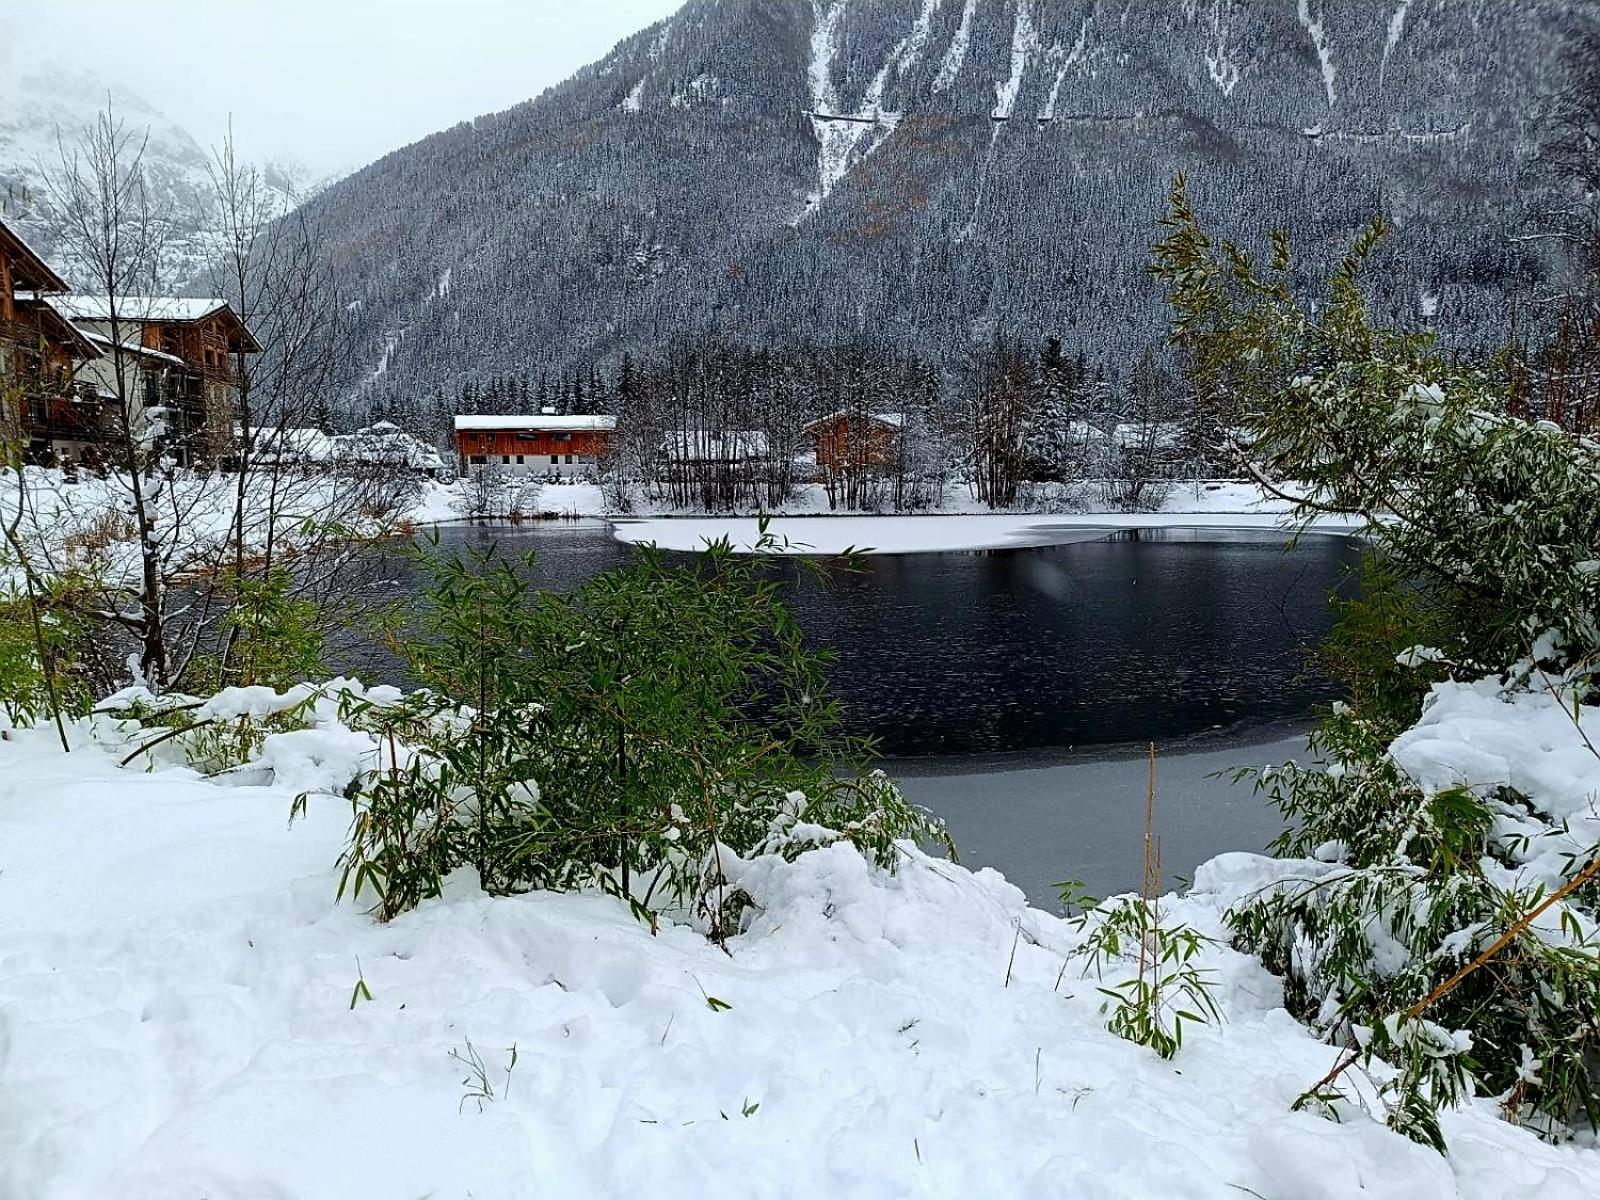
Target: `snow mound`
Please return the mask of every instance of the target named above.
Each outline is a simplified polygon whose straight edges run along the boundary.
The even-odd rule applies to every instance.
[[[335,897],[335,864],[351,812],[343,799],[314,793],[303,821],[287,824],[296,789],[350,749],[327,724],[273,741],[277,783],[223,787],[183,768],[141,773],[91,743],[65,756],[43,731],[10,731],[0,743],[0,1197],[70,1198],[423,1196],[888,1197],[1327,1197],[1576,1199],[1600,1194],[1600,1153],[1547,1146],[1496,1119],[1488,1102],[1446,1116],[1451,1155],[1446,1160],[1364,1119],[1337,1126],[1288,1106],[1335,1058],[1282,1010],[1277,983],[1254,961],[1217,944],[1205,953],[1227,1024],[1193,1028],[1171,1063],[1105,1033],[1096,981],[1062,960],[1080,937],[1069,922],[1030,908],[1005,879],[907,851],[898,874],[878,872],[847,845],[734,866],[759,909],[726,954],[686,927],[651,931],[614,900],[587,894],[489,898],[459,874],[440,898],[384,927]],[[1195,894],[1165,902],[1170,917],[1216,935],[1226,894],[1270,880],[1280,867],[1235,855],[1203,869]],[[239,693],[218,708],[272,711],[283,699]]]

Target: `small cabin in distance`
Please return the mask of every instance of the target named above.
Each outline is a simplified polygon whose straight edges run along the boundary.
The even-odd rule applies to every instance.
[[[875,413],[839,411],[814,420],[804,427],[814,444],[817,466],[822,471],[831,474],[852,471],[888,469],[897,463],[904,426],[904,415],[899,413]]]
[[[576,477],[596,474],[603,459],[610,453],[616,430],[615,416],[538,414],[523,416],[456,416],[454,423],[458,464],[462,474],[493,469],[508,473]]]

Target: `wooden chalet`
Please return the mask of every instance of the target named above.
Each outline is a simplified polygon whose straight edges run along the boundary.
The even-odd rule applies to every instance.
[[[16,231],[0,220],[0,439],[21,442],[31,460],[45,461],[57,456],[58,445],[71,442],[92,443],[103,437],[105,413],[96,396],[76,380],[81,364],[97,359],[100,352],[86,336],[50,306],[45,297],[67,291],[67,283],[34,252]]]
[[[222,299],[124,296],[113,302],[98,296],[66,295],[49,297],[49,305],[78,328],[100,353],[83,374],[102,400],[127,405],[130,424],[139,440],[158,443],[180,465],[219,461],[230,450],[237,399],[236,359],[241,354],[258,354],[262,347],[237,313]]]
[[[616,418],[602,415],[557,415],[549,413],[523,416],[457,416],[454,423],[459,467],[463,474],[493,469],[510,473],[569,477],[595,474],[611,449],[616,431]]]
[[[891,468],[897,462],[904,423],[904,414],[839,411],[807,423],[805,430],[813,441],[818,468],[825,473],[834,473]]]

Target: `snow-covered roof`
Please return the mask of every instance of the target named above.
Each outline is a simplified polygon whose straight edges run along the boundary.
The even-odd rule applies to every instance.
[[[67,346],[69,353],[76,351],[75,357],[94,359],[101,356],[101,349],[86,336],[85,332],[50,307],[46,300],[35,294],[19,294],[14,297],[18,311],[36,314],[45,333],[54,336]]]
[[[181,357],[153,348],[125,341],[120,344],[120,348],[127,353],[181,367],[187,367],[187,363]],[[97,347],[105,351],[113,350],[118,344],[108,337],[88,329],[75,326],[81,334]]]
[[[226,311],[239,332],[239,342],[246,353],[260,353],[262,348],[253,334],[226,300],[218,298],[194,298],[126,295],[116,297],[114,306],[106,297],[86,294],[45,296],[48,303],[61,315],[76,323],[89,322],[106,323],[113,321],[112,308],[117,322],[144,323],[192,323]]]
[[[543,432],[614,431],[617,423],[616,417],[597,415],[573,415],[565,416],[543,415],[470,415],[454,417],[455,431],[539,431]]]
[[[840,410],[825,415],[810,422],[804,427],[808,430],[840,419],[852,419],[862,416],[873,422],[894,428],[902,428],[905,423],[905,414],[895,412],[879,412],[863,414]]]
[[[117,296],[115,304],[117,320],[190,322],[203,319],[229,306],[227,301],[219,298],[188,298],[153,296]],[[106,297],[81,294],[50,296],[50,304],[68,318],[77,321],[108,321],[112,319],[112,304]]]
[[[331,437],[333,457],[348,461],[401,465],[423,470],[441,470],[444,462],[436,449],[390,422],[382,421],[352,433]]]
[[[257,453],[264,458],[286,461],[322,462],[332,458],[334,450],[334,439],[328,434],[314,427],[287,427],[280,429],[276,428],[256,429],[252,431]],[[237,422],[235,428],[236,434],[243,433]]]

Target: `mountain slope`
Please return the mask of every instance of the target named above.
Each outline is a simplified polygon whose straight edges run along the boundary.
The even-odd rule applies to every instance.
[[[160,218],[161,259],[160,278],[149,285],[161,291],[212,290],[209,266],[214,241],[206,232],[215,196],[212,152],[141,96],[121,86],[108,89],[94,76],[63,70],[40,69],[14,75],[0,69],[0,216],[21,230],[35,247],[80,288],[94,290],[97,282],[74,260],[63,233],[62,218],[53,205],[50,178],[61,176],[64,153],[74,155],[85,131],[94,127],[108,108],[127,136],[128,157],[138,152],[151,212]],[[265,164],[261,176],[281,209],[289,209],[292,196],[311,194],[315,189],[297,185],[298,167]]]
[[[51,261],[82,286],[89,285],[65,248],[47,177],[61,171],[63,145],[69,155],[85,129],[93,126],[108,102],[131,136],[131,147],[145,146],[142,161],[152,209],[164,217],[170,251],[166,256],[170,272],[187,278],[198,272],[204,260],[198,234],[203,224],[209,157],[186,130],[171,121],[136,94],[120,88],[109,91],[91,76],[64,71],[42,70],[0,78],[0,195],[5,197],[4,217],[18,226]]]
[[[1378,208],[1397,228],[1379,267],[1385,307],[1404,320],[1435,313],[1467,341],[1491,342],[1503,332],[1505,296],[1560,271],[1554,244],[1504,239],[1554,196],[1535,166],[1543,99],[1561,85],[1564,47],[1594,19],[1593,5],[1453,0],[696,0],[537,100],[441,133],[391,155],[329,189],[312,207],[330,230],[355,308],[368,386],[417,393],[478,373],[566,367],[653,346],[684,329],[729,329],[747,338],[877,336],[953,358],[997,328],[1028,337],[1054,331],[1113,367],[1162,335],[1165,314],[1143,264],[1172,173],[1189,171],[1198,203],[1231,232],[1253,237],[1288,224],[1317,272]]]

